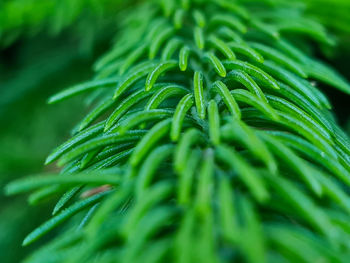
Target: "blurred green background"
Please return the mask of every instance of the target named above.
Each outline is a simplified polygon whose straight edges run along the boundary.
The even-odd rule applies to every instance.
[[[118,28],[115,16],[120,7],[124,7],[121,1],[107,0],[20,0],[0,1],[0,188],[10,181],[18,177],[57,169],[53,166],[44,167],[43,163],[47,155],[51,150],[70,136],[70,131],[73,127],[84,114],[84,102],[81,98],[73,99],[57,105],[50,106],[46,104],[47,98],[54,93],[66,87],[88,79],[93,75],[92,64],[101,54],[107,50]],[[0,192],[0,244],[1,262],[19,262],[29,253],[39,247],[40,243],[24,248],[20,246],[25,235],[50,215],[50,203],[44,202],[38,206],[29,206],[26,200],[27,196],[6,197]]]
[[[70,136],[69,132],[84,115],[84,102],[80,97],[55,105],[48,106],[45,101],[52,94],[68,86],[93,77],[92,65],[95,59],[108,49],[118,29],[117,18],[120,12],[136,1],[100,0],[0,0],[0,188],[13,179],[30,174],[57,169],[53,166],[45,167],[43,165],[46,156],[53,148]],[[21,196],[8,198],[0,194],[0,241],[1,263],[18,262],[30,252],[40,246],[40,242],[25,248],[20,247],[24,236],[50,214],[50,203],[45,202],[38,206],[32,207],[27,205],[26,196]],[[307,0],[308,12],[324,22],[327,26],[339,39],[339,45],[330,52],[320,53],[319,57],[331,64],[348,79],[350,79],[350,0]],[[334,90],[324,89],[334,106],[335,113],[342,126],[350,133],[350,115],[349,98]]]
[[[82,55],[79,51],[78,42],[73,39],[67,42],[67,38],[62,35],[50,39],[41,34],[27,41],[20,40],[9,47],[1,51],[0,80],[0,121],[1,125],[0,134],[0,181],[1,189],[8,181],[17,177],[56,168],[43,166],[44,158],[52,149],[69,136],[70,128],[83,116],[82,103],[79,99],[73,99],[65,103],[53,106],[46,105],[46,100],[49,95],[72,84],[85,80],[91,76],[90,66],[98,52]],[[2,262],[19,262],[20,258],[35,247],[21,249],[20,245],[24,235],[47,216],[49,211],[46,206],[28,207],[24,196],[8,198],[1,195],[0,216],[0,250],[2,254]]]

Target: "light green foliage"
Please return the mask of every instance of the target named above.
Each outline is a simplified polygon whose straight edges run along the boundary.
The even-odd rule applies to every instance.
[[[313,58],[312,52],[306,52],[298,46],[330,45],[335,42],[320,24],[306,16],[297,1],[267,0],[263,1],[247,0],[234,1],[224,0],[165,0],[161,1],[145,1],[133,10],[129,10],[115,44],[95,65],[96,78],[52,96],[49,102],[54,102],[83,93],[93,97],[98,90],[97,106],[82,122],[72,139],[58,147],[47,159],[47,163],[55,161],[64,166],[62,175],[24,179],[8,185],[7,193],[14,193],[54,184],[68,190],[58,202],[54,217],[32,232],[25,240],[25,244],[32,242],[82,209],[86,215],[78,214],[76,218],[84,222],[80,228],[73,219],[68,230],[63,230],[54,241],[33,255],[27,262],[45,262],[45,258],[50,257],[50,262],[173,262],[346,262],[350,258],[349,231],[350,140],[331,117],[329,101],[308,76],[350,95],[350,85],[331,68]],[[80,201],[74,196],[81,192],[95,193],[102,192]],[[73,231],[81,234],[78,241],[68,240]],[[108,190],[95,187],[108,185]]]

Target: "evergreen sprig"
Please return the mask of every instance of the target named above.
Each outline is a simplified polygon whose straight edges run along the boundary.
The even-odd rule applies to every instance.
[[[182,0],[147,1],[134,7],[121,22],[124,27],[112,49],[95,64],[96,74],[95,79],[65,90],[49,99],[51,104],[85,92],[96,106],[77,126],[71,139],[57,148],[47,159],[47,163],[57,162],[63,168],[60,175],[26,178],[12,183],[6,188],[9,194],[38,189],[31,196],[32,203],[57,193],[64,193],[54,210],[54,216],[27,236],[23,245],[29,244],[79,212],[85,211],[74,218],[55,240],[32,255],[26,262],[248,262],[346,262],[350,257],[350,204],[349,194],[350,176],[350,141],[337,125],[330,110],[332,105],[318,87],[322,82],[350,95],[350,85],[331,68],[314,58],[309,48],[311,44],[332,45],[334,41],[320,24],[305,15],[297,2],[243,0],[235,2],[224,0]]]

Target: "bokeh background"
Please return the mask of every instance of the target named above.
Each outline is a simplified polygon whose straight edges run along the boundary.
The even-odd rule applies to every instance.
[[[137,1],[109,0],[0,0],[0,190],[10,181],[16,178],[45,171],[53,171],[57,169],[53,166],[43,167],[44,159],[52,149],[70,136],[69,132],[88,110],[82,98],[74,98],[55,105],[47,105],[46,101],[49,96],[62,89],[93,77],[93,62],[110,47],[114,37],[120,29],[117,17],[127,15],[127,9],[132,7]],[[26,196],[6,197],[0,191],[0,251],[2,263],[19,262],[29,253],[37,248],[45,239],[26,248],[20,246],[25,235],[50,215],[51,202],[45,200],[35,206],[28,205]],[[318,50],[317,56],[330,64],[350,81],[350,0],[305,0],[304,4],[307,12],[323,22],[331,33],[338,39],[338,45],[334,47],[323,47]],[[324,88],[324,92],[329,96],[334,108],[334,112],[340,124],[350,135],[350,98],[333,89]]]

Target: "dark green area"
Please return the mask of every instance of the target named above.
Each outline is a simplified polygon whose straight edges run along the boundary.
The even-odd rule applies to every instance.
[[[72,99],[59,105],[51,106],[46,103],[48,97],[54,93],[68,86],[88,79],[92,72],[91,65],[95,59],[105,47],[106,41],[101,38],[89,54],[83,54],[79,47],[79,43],[67,33],[51,39],[45,35],[40,35],[25,41],[18,41],[12,46],[1,51],[0,66],[0,128],[0,188],[15,178],[47,171],[57,171],[54,165],[50,166],[43,166],[46,157],[51,150],[70,136],[70,131],[84,114],[84,101],[80,98]],[[27,204],[25,196],[13,198],[7,197],[0,194],[0,251],[7,251],[2,254],[1,262],[18,262],[29,252],[35,250],[40,244],[25,248],[21,247],[23,237],[37,225],[50,216],[51,207],[46,204],[34,207]],[[67,37],[71,38],[67,42]]]

